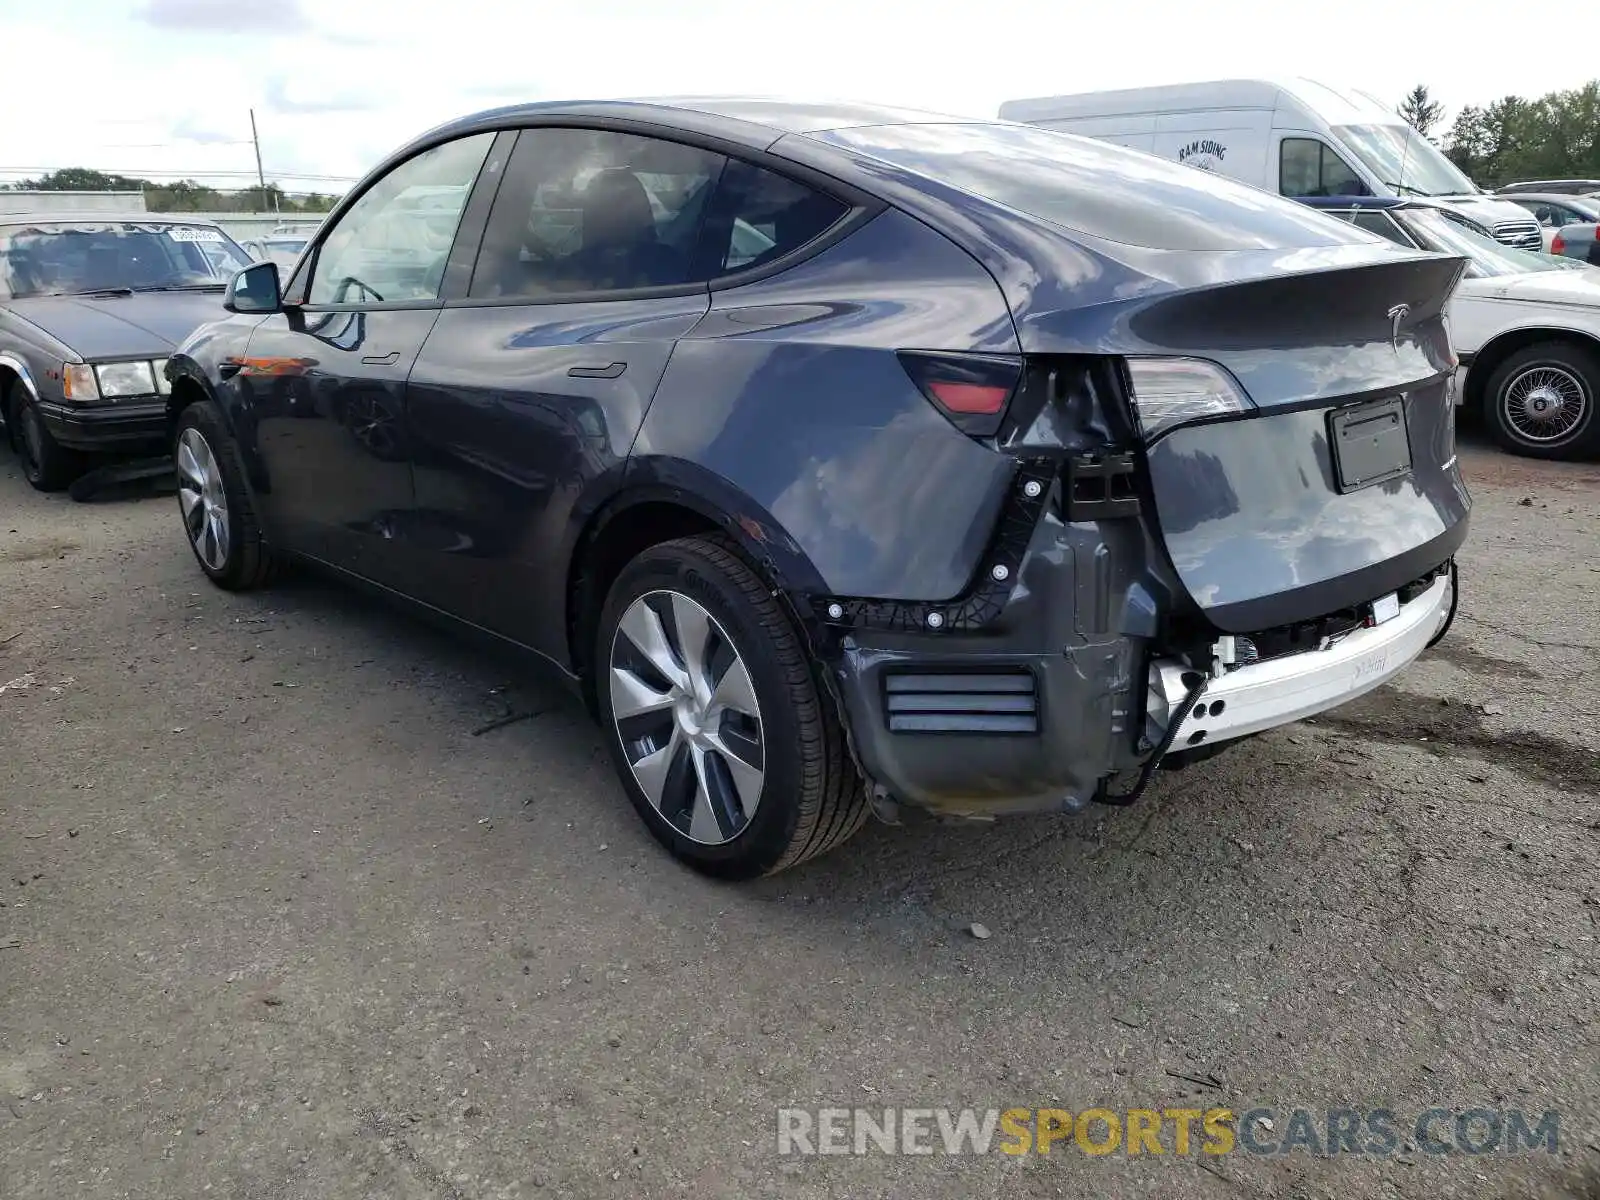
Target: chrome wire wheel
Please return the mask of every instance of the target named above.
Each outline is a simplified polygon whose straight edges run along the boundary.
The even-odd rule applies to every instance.
[[[616,732],[636,783],[661,817],[689,840],[708,846],[727,844],[747,828],[761,800],[765,775],[765,749],[760,708],[748,668],[721,624],[700,603],[674,590],[654,590],[634,600],[625,611],[614,636],[610,654],[609,693]]]
[[[1589,393],[1582,380],[1576,373],[1564,367],[1551,364],[1531,365],[1508,380],[1501,395],[1500,404],[1505,423],[1519,438],[1532,445],[1553,445],[1568,440],[1584,421],[1590,401]]]
[[[184,428],[178,440],[176,462],[179,479],[179,502],[187,534],[201,562],[210,570],[220,573],[227,564],[230,545],[230,523],[226,496],[219,464],[205,437],[194,427]]]

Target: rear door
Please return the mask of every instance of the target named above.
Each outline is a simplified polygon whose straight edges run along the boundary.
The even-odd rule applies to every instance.
[[[710,307],[699,238],[725,158],[705,148],[612,130],[541,125],[518,133],[469,280],[442,312],[412,372],[408,403],[416,494],[406,590],[459,617],[559,658],[565,654],[563,543],[580,504],[618,476],[678,337],[693,327]]]
[[[466,203],[497,135],[483,132],[427,150],[382,176],[321,238],[309,270],[295,279],[285,312],[267,318],[252,335],[248,357],[231,365],[250,397],[255,439],[267,484],[260,498],[269,521],[291,547],[381,583],[394,583],[397,568],[391,546],[395,521],[404,519],[414,502],[405,413],[406,384],[415,360],[439,316],[443,284]],[[421,188],[444,188],[449,201],[424,212],[407,202]]]

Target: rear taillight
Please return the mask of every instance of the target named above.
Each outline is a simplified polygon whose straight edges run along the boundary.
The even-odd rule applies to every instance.
[[[1199,359],[1172,357],[1134,358],[1126,359],[1134,412],[1140,431],[1147,441],[1175,426],[1209,418],[1250,411],[1254,406],[1228,372],[1216,364]]]
[[[996,355],[948,354],[904,351],[899,354],[901,363],[921,391],[959,429],[971,436],[988,437],[997,432],[1020,379],[1022,366],[1020,358]]]
[[[1554,235],[1549,252],[1554,255],[1560,255],[1564,254],[1566,246],[1564,239],[1559,232]]]

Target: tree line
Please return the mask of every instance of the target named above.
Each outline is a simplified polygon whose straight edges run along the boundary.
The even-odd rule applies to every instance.
[[[190,180],[163,183],[141,178],[76,167],[49,172],[36,179],[25,179],[12,184],[0,184],[0,190],[81,191],[138,191],[144,194],[147,209],[154,212],[328,212],[338,199],[337,195],[288,193],[276,183],[233,189],[218,189]]]
[[[1447,156],[1478,185],[1490,188],[1521,179],[1600,178],[1600,79],[1576,89],[1554,91],[1533,99],[1509,95],[1484,106],[1463,106],[1448,129],[1441,129],[1445,109],[1424,84],[1413,88],[1398,108],[1399,114],[1425,136],[1441,144]],[[151,211],[274,212],[324,212],[332,209],[338,195],[288,193],[277,184],[222,190],[187,180],[165,183],[78,167],[53,171],[38,178],[0,186],[0,190],[142,191]]]
[[[1401,104],[1398,113],[1431,140],[1440,141],[1447,156],[1479,186],[1490,188],[1520,180],[1577,178],[1600,179],[1600,79],[1575,89],[1553,91],[1533,99],[1508,95],[1483,107],[1463,106],[1440,140],[1434,133],[1440,131],[1445,110],[1423,84],[1413,89]]]

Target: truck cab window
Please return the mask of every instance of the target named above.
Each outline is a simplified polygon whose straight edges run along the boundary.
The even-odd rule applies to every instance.
[[[1286,138],[1282,139],[1280,157],[1280,193],[1290,197],[1311,196],[1370,195],[1368,188],[1336,152],[1316,138]]]

